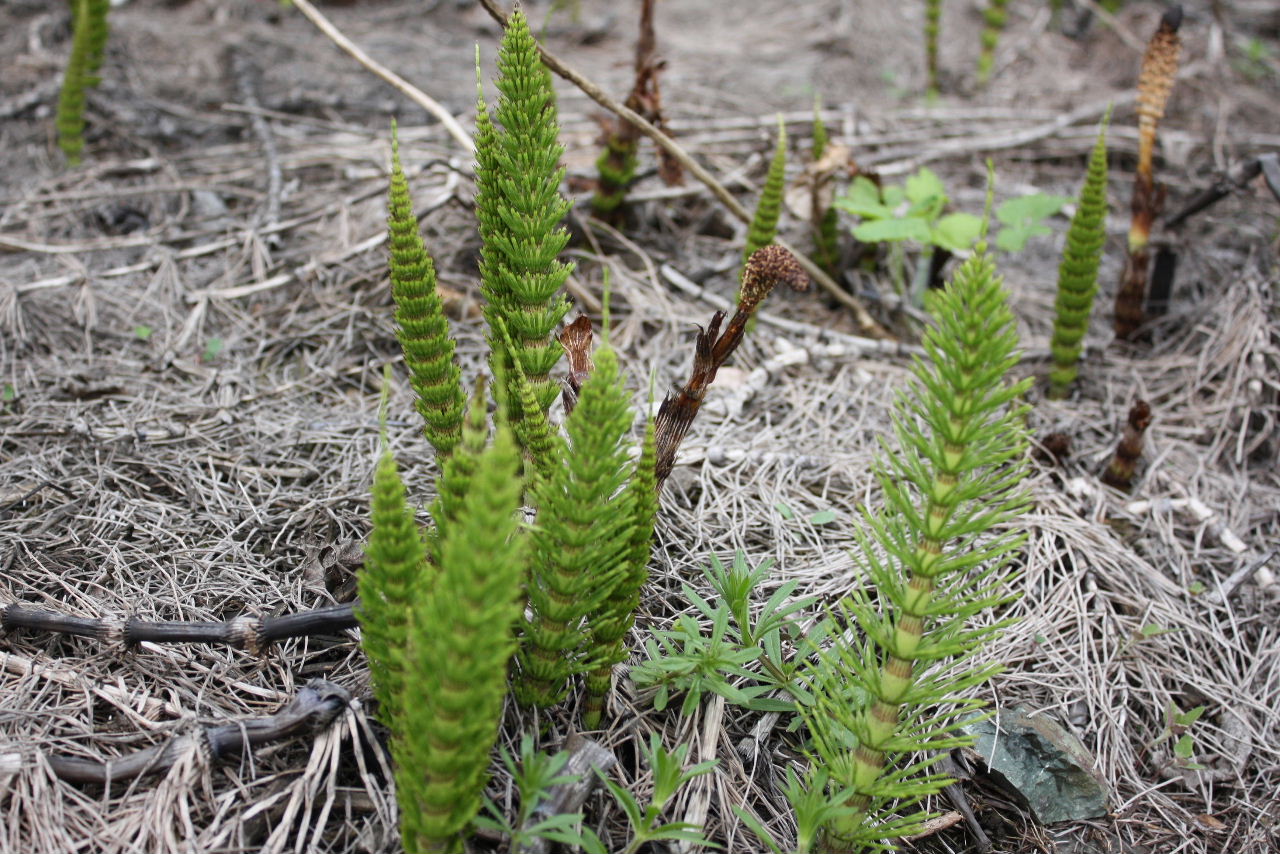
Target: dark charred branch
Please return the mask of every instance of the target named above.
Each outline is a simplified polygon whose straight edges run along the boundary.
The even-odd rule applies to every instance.
[[[65,615],[49,610],[13,604],[0,611],[0,628],[9,631],[20,629],[93,638],[102,642],[132,646],[142,642],[165,643],[188,642],[231,645],[257,654],[273,643],[293,637],[333,634],[358,626],[355,602],[275,617],[238,617],[228,621],[149,621],[133,618],[124,620],[96,619]]]
[[[211,762],[238,756],[256,747],[302,735],[318,733],[328,727],[350,703],[351,695],[345,688],[322,679],[314,679],[301,689],[296,697],[273,715],[214,726],[203,726],[199,732],[176,737],[164,743],[125,756],[103,761],[78,757],[45,756],[50,769],[61,779],[77,783],[105,784],[164,774],[191,748],[193,741]]]

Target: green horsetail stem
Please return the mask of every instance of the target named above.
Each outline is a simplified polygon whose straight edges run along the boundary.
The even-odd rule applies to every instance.
[[[1060,399],[1066,397],[1078,374],[1078,364],[1096,293],[1098,272],[1105,239],[1105,222],[1107,214],[1107,182],[1108,168],[1105,136],[1110,112],[1101,125],[1097,141],[1090,157],[1087,173],[1067,235],[1059,271],[1054,327],[1051,350],[1055,365],[1050,374],[1050,397]]]
[[[925,25],[924,29],[926,58],[926,70],[927,78],[926,87],[927,95],[931,98],[936,98],[939,92],[939,74],[938,51],[942,5],[942,0],[925,0]]]
[[[908,761],[913,753],[941,750],[967,742],[956,730],[981,705],[967,694],[998,669],[971,661],[1005,624],[974,627],[968,622],[983,611],[1011,600],[1009,561],[1022,542],[1022,534],[992,530],[1009,522],[1027,506],[1020,484],[1025,472],[1024,408],[1016,404],[1029,382],[1007,383],[1004,378],[1017,363],[1015,326],[1002,284],[983,244],[956,272],[947,289],[929,298],[934,322],[923,342],[929,359],[913,365],[914,379],[895,411],[896,450],[886,448],[875,469],[885,500],[884,511],[866,514],[867,529],[859,533],[860,558],[868,574],[867,586],[855,589],[835,610],[844,623],[857,623],[867,640],[839,643],[822,655],[812,677],[816,703],[804,711],[819,761],[830,769],[833,791],[845,792],[847,813],[828,822],[824,851],[846,852],[874,848],[920,829],[920,814],[881,818],[891,810],[908,809],[950,782],[929,769],[937,758]],[[928,666],[949,659],[950,666]]]
[[[404,487],[391,452],[384,450],[375,469],[371,505],[372,532],[365,553],[365,563],[357,577],[360,602],[357,614],[361,627],[361,644],[369,661],[374,693],[379,705],[379,719],[394,731],[399,726],[401,702],[405,679],[405,653],[412,605],[425,583],[426,566],[424,545],[412,512],[406,503]]]
[[[658,495],[656,475],[656,444],[654,423],[651,418],[647,423],[641,455],[635,464],[626,488],[633,518],[633,525],[623,574],[609,596],[589,619],[596,665],[587,673],[583,718],[584,728],[594,729],[599,726],[610,685],[613,666],[626,660],[628,652],[625,642],[640,604],[641,592],[648,579],[648,568],[658,507]]]
[[[447,478],[467,464],[469,485],[464,505],[439,535],[439,566],[431,591],[415,603],[405,658],[405,683],[401,714],[402,725],[392,742],[403,842],[408,854],[459,851],[457,835],[469,825],[479,810],[492,748],[497,736],[506,692],[509,661],[517,646],[513,630],[522,610],[521,587],[525,574],[526,538],[518,535],[522,483],[519,474],[520,457],[512,434],[501,415],[493,444],[478,453],[467,439],[444,464]]]
[[[104,55],[108,31],[107,22],[109,0],[71,0],[73,30],[72,45],[65,70],[56,116],[59,146],[70,165],[80,164],[84,146],[83,132],[85,125],[84,116],[86,89],[97,84],[98,79],[94,74],[100,67]]]
[[[623,386],[616,355],[606,340],[596,352],[594,369],[583,385],[577,402],[565,422],[569,449],[562,465],[534,486],[533,495],[539,514],[530,535],[532,555],[527,595],[532,616],[525,626],[524,642],[519,655],[519,677],[513,690],[522,704],[545,708],[564,698],[568,677],[592,666],[585,618],[599,609],[627,573],[635,522],[631,493],[623,488],[631,468],[624,442],[632,421],[630,402]]]
[[[561,357],[562,349],[552,334],[569,307],[561,290],[573,267],[557,259],[570,237],[561,223],[571,206],[558,190],[566,170],[559,164],[564,148],[559,144],[556,102],[548,71],[542,63],[525,15],[518,9],[510,15],[498,56],[496,123],[491,119],[482,95],[478,99],[476,146],[476,208],[482,243],[480,267],[485,316],[492,331],[503,321],[514,344],[510,347],[494,333],[490,337],[490,347],[508,381],[513,381],[512,360],[518,360],[542,410],[546,412],[559,390],[548,374]],[[517,395],[510,394],[513,424],[522,417]]]
[[[392,123],[392,172],[389,189],[389,265],[397,332],[416,397],[415,406],[425,422],[424,433],[441,457],[449,456],[459,441],[465,397],[455,356],[455,345],[438,290],[435,267],[421,237],[408,185],[400,160],[397,127]]]
[[[830,274],[835,274],[839,255],[839,233],[838,212],[834,205],[828,205],[817,222],[811,223],[815,247],[814,260]],[[815,107],[813,129],[813,142],[811,160],[818,163],[826,152],[829,141],[828,131],[821,117],[821,104],[815,100]],[[819,213],[815,206],[814,214]],[[815,186],[815,195],[819,189]]]

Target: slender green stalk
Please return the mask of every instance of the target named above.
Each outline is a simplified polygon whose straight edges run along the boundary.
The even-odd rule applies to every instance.
[[[777,140],[764,185],[748,230],[745,247],[742,258],[744,272],[747,260],[759,249],[774,242],[780,215],[785,178],[786,148],[787,136],[781,117],[779,117]]]
[[[925,0],[925,27],[924,31],[925,39],[927,83],[927,94],[931,99],[937,97],[939,93],[938,48],[942,7],[942,0]]]
[[[829,273],[834,274],[839,255],[839,233],[838,212],[834,205],[827,205],[826,210],[820,210],[816,200],[819,189],[817,185],[818,176],[815,176],[813,212],[818,221],[812,223],[815,249],[814,260]],[[819,162],[826,152],[829,141],[828,133],[820,113],[820,102],[815,102],[813,133],[812,161]]]
[[[984,27],[981,37],[981,49],[978,65],[978,83],[984,86],[989,80],[994,67],[994,57],[1000,34],[1007,22],[1007,8],[1008,0],[988,0],[988,5],[983,11]]]
[[[868,820],[911,807],[946,784],[947,778],[928,771],[937,758],[906,759],[911,755],[966,743],[955,730],[980,704],[967,693],[999,668],[974,662],[983,645],[1003,628],[1003,623],[976,627],[968,624],[978,613],[1012,600],[1010,561],[1025,536],[1012,531],[995,531],[1024,510],[1027,500],[1019,485],[1025,473],[1024,409],[1016,403],[1028,383],[1006,384],[1004,377],[1017,363],[1015,322],[984,242],[957,271],[945,292],[933,292],[930,307],[936,323],[924,337],[928,360],[913,366],[914,379],[894,416],[899,450],[886,450],[875,471],[886,500],[883,512],[866,514],[867,531],[859,534],[860,553],[871,585],[854,590],[836,609],[840,620],[860,626],[865,642],[838,643],[823,655],[811,681],[816,702],[804,711],[819,761],[830,770],[832,790],[845,792],[849,812],[829,821],[825,850],[843,852],[886,847],[884,842],[917,831],[923,814]]]
[[[493,331],[500,319],[509,331],[513,346],[491,333],[492,357],[503,366],[503,373],[513,382],[512,361],[517,359],[544,413],[559,390],[548,374],[563,353],[552,333],[569,308],[561,289],[573,267],[557,259],[570,237],[561,223],[571,204],[558,192],[565,169],[559,164],[564,148],[559,144],[556,104],[548,70],[543,65],[525,16],[518,8],[510,17],[498,57],[496,125],[490,118],[482,95],[479,99],[476,137],[477,189],[476,206],[482,242],[480,269],[486,304],[483,311]],[[515,395],[511,394],[513,423],[523,416]]]
[[[68,58],[59,100],[56,119],[59,145],[70,165],[80,164],[84,145],[83,133],[85,125],[84,114],[86,89],[96,84],[98,80],[94,73],[101,65],[108,33],[106,19],[109,8],[108,0],[71,0],[73,33],[71,52]]]
[[[1097,287],[1097,278],[1105,236],[1105,223],[1107,212],[1107,157],[1105,137],[1109,114],[1100,127],[1098,138],[1090,158],[1084,184],[1081,190],[1077,208],[1068,231],[1059,270],[1054,329],[1051,346],[1055,366],[1050,375],[1050,398],[1065,398],[1077,375],[1083,338],[1086,333]]]
[[[449,456],[460,439],[462,416],[465,400],[455,356],[455,346],[438,291],[436,270],[423,242],[399,154],[397,128],[392,124],[392,172],[389,190],[389,269],[396,309],[397,336],[400,342],[416,396],[415,406],[425,422],[424,433],[441,457]]]
[[[445,463],[446,476],[466,464],[470,485],[463,508],[439,535],[439,570],[431,591],[415,603],[406,654],[400,729],[392,740],[403,842],[408,853],[460,851],[456,837],[479,812],[490,752],[497,736],[506,691],[508,663],[516,647],[513,629],[522,609],[520,594],[525,571],[526,541],[516,533],[522,486],[518,473],[519,455],[510,430],[500,417],[494,444],[477,454],[466,440]],[[483,436],[481,426],[471,421],[468,431]]]

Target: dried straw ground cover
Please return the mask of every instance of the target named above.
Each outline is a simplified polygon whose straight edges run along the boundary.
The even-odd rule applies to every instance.
[[[49,138],[51,88],[68,45],[64,10],[15,1],[0,13],[0,389],[0,607],[19,602],[86,618],[208,621],[292,613],[349,598],[377,449],[381,366],[397,360],[383,245],[390,115],[399,115],[402,154],[453,319],[465,375],[484,369],[468,153],[291,11],[272,4],[138,1],[117,10],[101,88],[90,94],[85,166],[65,171]],[[1267,852],[1280,840],[1280,593],[1265,569],[1216,599],[1221,584],[1280,543],[1280,323],[1275,204],[1248,186],[1185,230],[1174,305],[1149,348],[1113,347],[1097,312],[1075,398],[1057,403],[1034,393],[1030,429],[1072,437],[1070,457],[1035,469],[1019,623],[986,653],[1008,668],[987,690],[997,706],[1040,709],[1081,737],[1112,792],[1112,819],[1038,829],[1001,792],[977,784],[968,793],[1002,851]],[[351,633],[289,640],[259,654],[208,644],[119,644],[19,631],[0,638],[0,851],[396,851],[390,775],[370,713],[367,666]],[[991,89],[926,107],[893,99],[881,71],[912,92],[922,88],[918,19],[873,10],[856,22],[834,2],[783,15],[764,2],[728,17],[715,3],[693,3],[669,13],[665,109],[684,146],[750,204],[771,150],[775,109],[785,110],[796,165],[810,142],[812,91],[822,92],[831,136],[892,180],[930,161],[963,211],[981,209],[984,154],[995,156],[1000,192],[1075,192],[1105,104],[1113,99],[1111,227],[1099,306],[1115,291],[1133,145],[1131,93],[1141,42],[1161,10],[1139,3],[1079,44],[1059,35],[1042,11],[1011,7]],[[664,493],[652,573],[633,641],[689,608],[680,590],[713,555],[776,561],[764,592],[792,579],[829,601],[847,590],[857,569],[848,552],[858,505],[879,501],[869,467],[913,347],[859,339],[846,311],[809,294],[776,298],[713,390]],[[571,191],[580,203],[570,298],[595,314],[604,270],[613,276],[614,343],[632,376],[679,382],[690,359],[691,327],[733,295],[743,231],[699,185],[663,189],[645,152],[624,233],[587,224],[596,108],[560,82]],[[684,790],[670,817],[699,823],[730,852],[763,850],[730,811],[743,803],[785,838],[788,820],[776,786],[796,744],[775,719],[707,698],[692,718],[654,710],[623,676],[603,743],[620,757],[616,779],[643,795],[635,747],[653,733],[719,766]],[[1215,169],[1274,146],[1275,61],[1249,77],[1213,48],[1215,18],[1189,10],[1186,67],[1162,130],[1172,206],[1212,182]],[[340,29],[433,94],[470,127],[472,41],[492,57],[495,34],[485,15],[451,4],[387,2],[328,8]],[[317,677],[350,694],[325,729],[214,764],[195,737],[204,728],[275,714]],[[625,92],[631,26],[607,19],[609,4],[584,2],[578,23],[557,12],[546,43],[614,93]],[[1058,244],[1046,238],[1015,258],[1001,257],[1032,374],[1046,372]],[[401,369],[390,399],[389,438],[415,503],[426,505],[435,467]],[[104,786],[59,780],[49,757],[106,759],[171,742],[165,773]],[[1151,401],[1155,418],[1134,492],[1125,497],[1097,483],[1134,399]],[[1198,771],[1177,770],[1165,730],[1169,704],[1208,707],[1193,730]],[[976,51],[981,16],[945,6],[943,68]],[[1265,7],[1226,2],[1227,44],[1276,32]],[[603,836],[622,846],[616,812],[598,792],[586,805]],[[973,850],[960,826],[916,843],[923,851]],[[512,749],[532,723],[512,709],[500,740]],[[502,805],[512,794],[498,765],[488,794]],[[782,235],[807,246],[804,224],[783,216]]]

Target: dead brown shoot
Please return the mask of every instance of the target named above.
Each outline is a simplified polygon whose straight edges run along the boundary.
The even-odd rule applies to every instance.
[[[1127,492],[1131,489],[1132,483],[1142,452],[1144,435],[1152,420],[1150,405],[1145,400],[1138,400],[1131,406],[1123,433],[1114,455],[1102,477],[1102,481],[1109,486]]]

